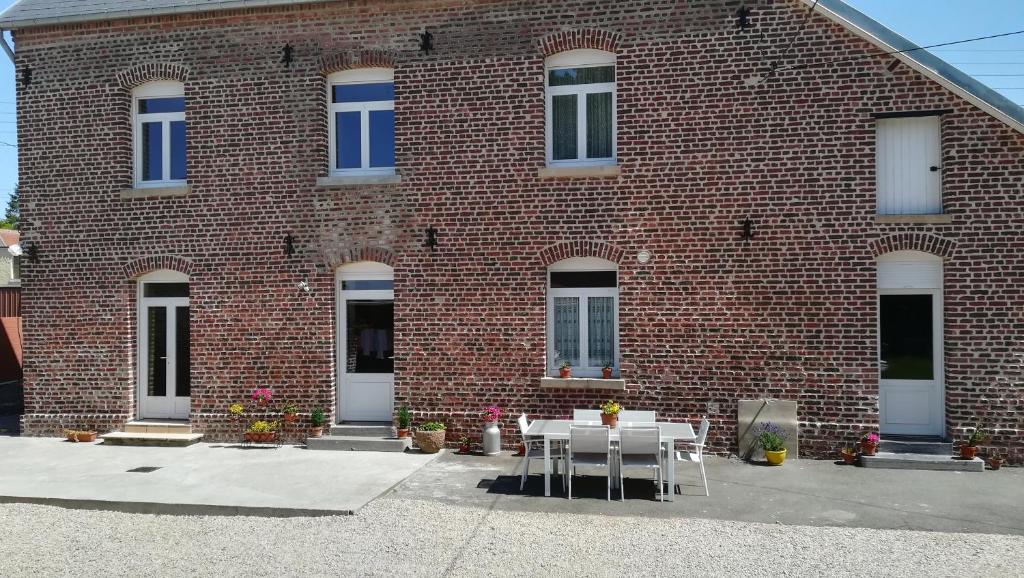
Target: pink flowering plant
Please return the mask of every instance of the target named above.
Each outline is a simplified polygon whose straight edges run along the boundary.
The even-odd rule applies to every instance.
[[[490,406],[485,409],[483,415],[484,421],[489,422],[496,422],[501,417],[502,413],[500,409],[496,406]]]
[[[269,403],[272,398],[272,393],[271,389],[267,388],[258,388],[254,390],[251,396],[252,401],[259,403]]]
[[[870,444],[878,444],[880,441],[880,436],[876,433],[869,433],[864,436],[863,439],[866,442]]]

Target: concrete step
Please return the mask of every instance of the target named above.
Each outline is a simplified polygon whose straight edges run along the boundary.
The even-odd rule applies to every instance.
[[[104,445],[133,446],[183,447],[196,443],[202,438],[204,434],[184,433],[113,432],[112,432],[98,437],[103,440]]]
[[[331,426],[330,431],[330,436],[383,438],[395,437],[396,433],[395,429],[390,422],[350,422]]]
[[[889,453],[926,454],[934,455],[953,456],[953,443],[936,440],[892,439],[884,438],[879,443],[878,451]]]
[[[360,436],[342,436],[331,435],[318,438],[307,438],[306,443],[309,450],[362,451],[403,452],[411,448],[411,438],[380,437],[376,438]]]
[[[909,453],[878,452],[875,456],[861,456],[861,464],[867,468],[903,469],[926,470],[955,471],[980,472],[984,471],[984,463],[979,457],[971,460],[965,460],[948,455]]]
[[[123,429],[124,433],[163,433],[186,434],[191,434],[192,432],[190,423],[186,421],[170,420],[136,420],[126,424]]]

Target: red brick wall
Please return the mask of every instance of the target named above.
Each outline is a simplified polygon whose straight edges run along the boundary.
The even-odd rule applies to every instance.
[[[631,408],[656,408],[664,418],[693,420],[710,412],[712,449],[723,453],[734,446],[736,401],[767,396],[799,401],[803,452],[823,456],[877,423],[875,256],[881,249],[913,246],[945,248],[947,427],[953,437],[983,418],[1016,462],[1024,461],[1024,430],[1020,415],[1024,332],[1023,162],[1024,137],[906,67],[887,73],[888,58],[870,58],[782,73],[760,88],[742,83],[762,65],[762,49],[774,60],[803,19],[805,7],[794,0],[757,2],[750,33],[732,27],[736,2],[399,1],[343,2],[17,31],[18,67],[33,67],[33,83],[18,88],[22,210],[43,261],[24,266],[26,412],[23,431],[44,436],[62,426],[116,428],[135,413],[135,281],[145,262],[189,263],[192,277],[193,425],[216,439],[230,435],[225,405],[264,384],[305,406],[334,406],[334,266],[367,253],[388,255],[396,270],[396,400],[414,408],[417,422],[434,417],[477,436],[479,410],[491,403],[536,417],[568,415],[574,406],[596,406],[600,394],[538,389],[545,366],[545,258],[596,242],[610,246],[620,263],[622,372],[630,387],[618,398]],[[618,56],[618,178],[544,180],[543,49],[613,45]],[[398,185],[318,189],[314,181],[328,172],[323,70],[383,58],[395,64]],[[942,121],[947,225],[875,224],[873,112],[949,108]],[[141,77],[182,77],[187,95],[190,197],[122,201],[118,191],[132,184],[129,86]],[[871,45],[816,15],[782,63],[823,63],[866,55]],[[434,33],[435,54],[419,54],[417,33],[426,26]],[[739,240],[739,222],[750,215],[757,235],[749,244]],[[421,246],[428,225],[439,229],[436,252]],[[285,258],[282,238],[295,236],[299,254]],[[296,48],[291,68],[279,62],[285,42]],[[646,265],[634,259],[642,248],[654,256]],[[296,289],[305,278],[313,291]]]

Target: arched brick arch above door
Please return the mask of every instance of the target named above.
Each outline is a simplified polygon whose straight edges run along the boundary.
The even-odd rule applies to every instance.
[[[537,46],[542,55],[546,57],[562,52],[579,49],[593,49],[616,53],[621,36],[619,33],[596,29],[574,29],[561,31],[549,34],[537,40]]]
[[[183,257],[166,255],[156,255],[138,258],[124,265],[123,269],[126,279],[136,279],[142,275],[153,271],[162,270],[168,270],[180,272],[191,276],[194,266],[193,262]]]
[[[918,251],[935,255],[947,260],[952,257],[956,249],[956,243],[949,239],[926,233],[901,233],[880,238],[871,242],[870,248],[874,257],[897,251]]]
[[[372,68],[376,67],[387,68],[395,68],[395,56],[392,52],[384,50],[362,50],[360,51],[349,51],[337,52],[325,55],[320,58],[320,65],[321,73],[325,76],[345,70],[357,68]]]
[[[131,89],[151,81],[170,80],[186,83],[189,75],[189,70],[185,65],[163,62],[151,62],[137,65],[117,73],[117,82],[124,89]]]
[[[369,261],[382,263],[394,268],[397,260],[393,252],[387,249],[379,247],[354,247],[327,256],[328,265],[330,269],[335,269],[347,263],[353,263],[363,261]]]
[[[595,257],[616,263],[620,262],[624,253],[622,249],[606,243],[595,241],[567,241],[548,246],[539,253],[539,259],[546,268],[556,262],[575,257]]]

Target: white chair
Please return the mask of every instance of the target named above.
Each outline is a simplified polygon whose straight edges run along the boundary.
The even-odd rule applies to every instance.
[[[662,451],[660,427],[625,427],[620,429],[620,440],[618,453],[619,465],[620,499],[624,501],[624,488],[622,467],[643,467],[655,470],[661,501],[664,501],[664,495],[663,470],[661,466]]]
[[[520,490],[521,492],[525,486],[525,482],[528,476],[530,460],[539,460],[543,461],[544,456],[543,451],[543,438],[535,436],[527,436],[526,433],[529,428],[529,423],[526,413],[519,415],[518,422],[524,448],[524,455],[522,461],[522,470]],[[557,441],[551,441],[552,456],[555,472],[558,473],[558,460],[561,459],[563,463],[562,469],[565,470],[564,461],[564,448],[562,443]],[[563,491],[566,489],[566,476],[563,471],[562,479]]]
[[[652,423],[656,422],[656,411],[634,410],[624,410],[619,413],[618,419],[620,422],[633,423]]]
[[[601,410],[583,409],[574,409],[573,414],[573,421],[582,422],[601,422]]]
[[[575,466],[607,467],[608,471],[607,480],[607,498],[610,502],[612,477],[611,466],[611,456],[610,431],[608,426],[586,425],[580,426],[570,425],[570,438],[567,453],[568,497],[571,501],[572,478],[575,473]]]
[[[710,425],[709,421],[705,415],[702,419],[696,439],[691,445],[693,446],[693,451],[676,451],[676,460],[693,462],[698,464],[702,481],[706,496],[709,496],[708,486],[705,471],[703,456],[703,451]]]

